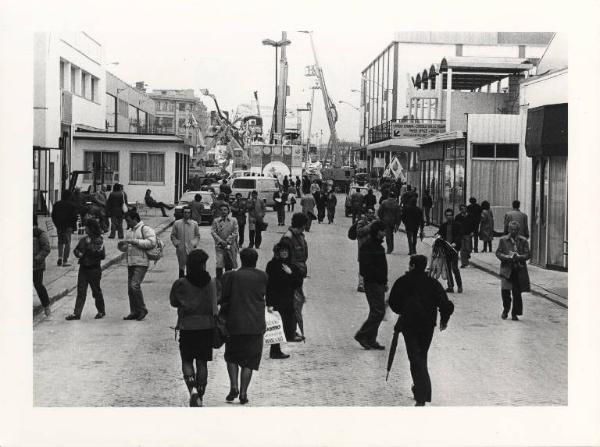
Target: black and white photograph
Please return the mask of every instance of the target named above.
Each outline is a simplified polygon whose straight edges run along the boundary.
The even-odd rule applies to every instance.
[[[600,445],[598,384],[597,319],[597,293],[593,288],[597,182],[579,170],[582,154],[595,148],[594,122],[573,107],[596,108],[599,33],[591,40],[559,21],[561,10],[553,10],[552,20],[527,14],[543,4],[506,3],[506,8],[528,20],[520,23],[505,10],[493,20],[469,23],[469,2],[411,22],[410,17],[428,13],[426,6],[381,4],[382,26],[342,4],[297,3],[303,23],[277,11],[272,19],[262,13],[284,3],[222,5],[153,2],[115,5],[92,20],[65,7],[65,18],[44,21],[39,12],[53,9],[34,1],[26,28],[18,33],[8,19],[0,19],[3,84],[8,86],[10,60],[18,64],[26,106],[14,112],[7,101],[0,110],[4,119],[20,118],[2,152],[6,186],[20,217],[1,268],[13,286],[2,343],[14,354],[23,382],[11,391],[26,393],[11,417],[20,421],[0,433],[0,445]],[[11,168],[8,145],[18,145],[23,159]],[[568,78],[574,51],[577,63],[591,65]],[[33,256],[28,256],[26,229],[33,221]],[[1,8],[17,17],[27,8],[7,4]],[[47,438],[24,422],[25,418],[53,433]],[[576,223],[571,250],[569,258],[569,217]],[[8,41],[12,30],[20,37],[15,49]],[[5,373],[7,390],[19,374]],[[3,218],[3,234],[16,225]],[[569,301],[569,262],[573,275]],[[456,24],[439,19],[457,16]],[[587,17],[581,27],[594,27]]]

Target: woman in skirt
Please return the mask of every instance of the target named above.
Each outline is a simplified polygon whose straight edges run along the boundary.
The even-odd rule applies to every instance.
[[[222,278],[222,287],[221,310],[226,320],[226,326],[229,336],[225,346],[225,359],[230,380],[230,391],[226,398],[226,402],[231,402],[239,395],[240,404],[248,403],[247,390],[254,371],[258,370],[262,355],[264,333],[266,329],[265,318],[265,296],[267,284],[267,277],[266,273],[255,268],[259,256],[253,248],[246,248],[240,251],[240,257],[242,266],[239,270],[226,272]],[[241,374],[238,386],[238,379]]]
[[[214,322],[214,318],[217,313],[217,299],[215,282],[206,270],[206,263],[209,257],[207,253],[199,249],[189,252],[186,267],[186,276],[175,281],[170,292],[170,304],[178,309],[178,319],[176,329],[180,330],[179,341],[183,376],[190,395],[190,407],[202,407],[202,399],[206,389],[208,375],[207,362],[212,360],[212,345]],[[196,370],[194,366],[194,359],[196,364]]]

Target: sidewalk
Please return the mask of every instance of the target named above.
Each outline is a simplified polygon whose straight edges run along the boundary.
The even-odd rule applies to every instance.
[[[568,308],[568,272],[544,269],[535,265],[529,264],[527,265],[530,278],[531,288],[531,293],[545,298],[563,307]],[[471,266],[487,272],[499,278],[500,261],[495,257],[495,249],[497,248],[498,238],[495,238],[493,244],[493,253],[472,253],[469,261]],[[431,248],[433,240],[433,236],[439,229],[433,226],[427,226],[424,232],[426,236],[422,242]],[[483,244],[480,240],[479,244],[481,249]]]
[[[46,259],[46,269],[44,272],[44,285],[45,285],[52,303],[73,291],[76,287],[79,266],[76,259],[72,253],[79,240],[84,235],[73,234],[71,241],[71,253],[69,257],[70,267],[64,267],[56,265],[57,259],[57,242],[56,231],[48,235],[51,247],[51,252]],[[103,235],[106,254],[106,258],[102,263],[102,271],[110,266],[121,261],[125,257],[125,253],[118,250],[117,246],[119,239],[107,239],[108,233]],[[175,220],[171,217],[151,216],[141,215],[142,221],[155,229],[157,235],[165,231]],[[32,296],[33,302],[33,312],[34,316],[42,312],[42,307],[34,289]],[[39,216],[38,227],[46,231],[46,223],[51,218]]]

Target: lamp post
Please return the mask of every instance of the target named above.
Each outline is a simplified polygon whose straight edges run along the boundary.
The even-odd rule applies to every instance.
[[[272,145],[274,138],[274,134],[276,130],[280,130],[282,134],[284,129],[277,129],[277,116],[278,96],[277,92],[278,86],[278,77],[277,73],[278,65],[278,48],[286,46],[291,44],[291,40],[285,39],[285,34],[282,34],[284,38],[278,41],[275,41],[271,39],[264,39],[262,42],[263,45],[269,46],[273,46],[275,49],[275,96],[273,112],[273,125],[272,123],[270,142]]]
[[[351,107],[357,111],[361,110],[360,109],[352,104],[348,102],[343,100],[339,100],[338,103],[343,104],[345,104]]]

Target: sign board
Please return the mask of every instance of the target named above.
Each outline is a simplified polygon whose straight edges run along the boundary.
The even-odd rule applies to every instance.
[[[445,123],[421,123],[399,122],[391,123],[391,133],[392,138],[404,138],[409,137],[413,138],[418,137],[425,137],[446,132],[446,127]]]

